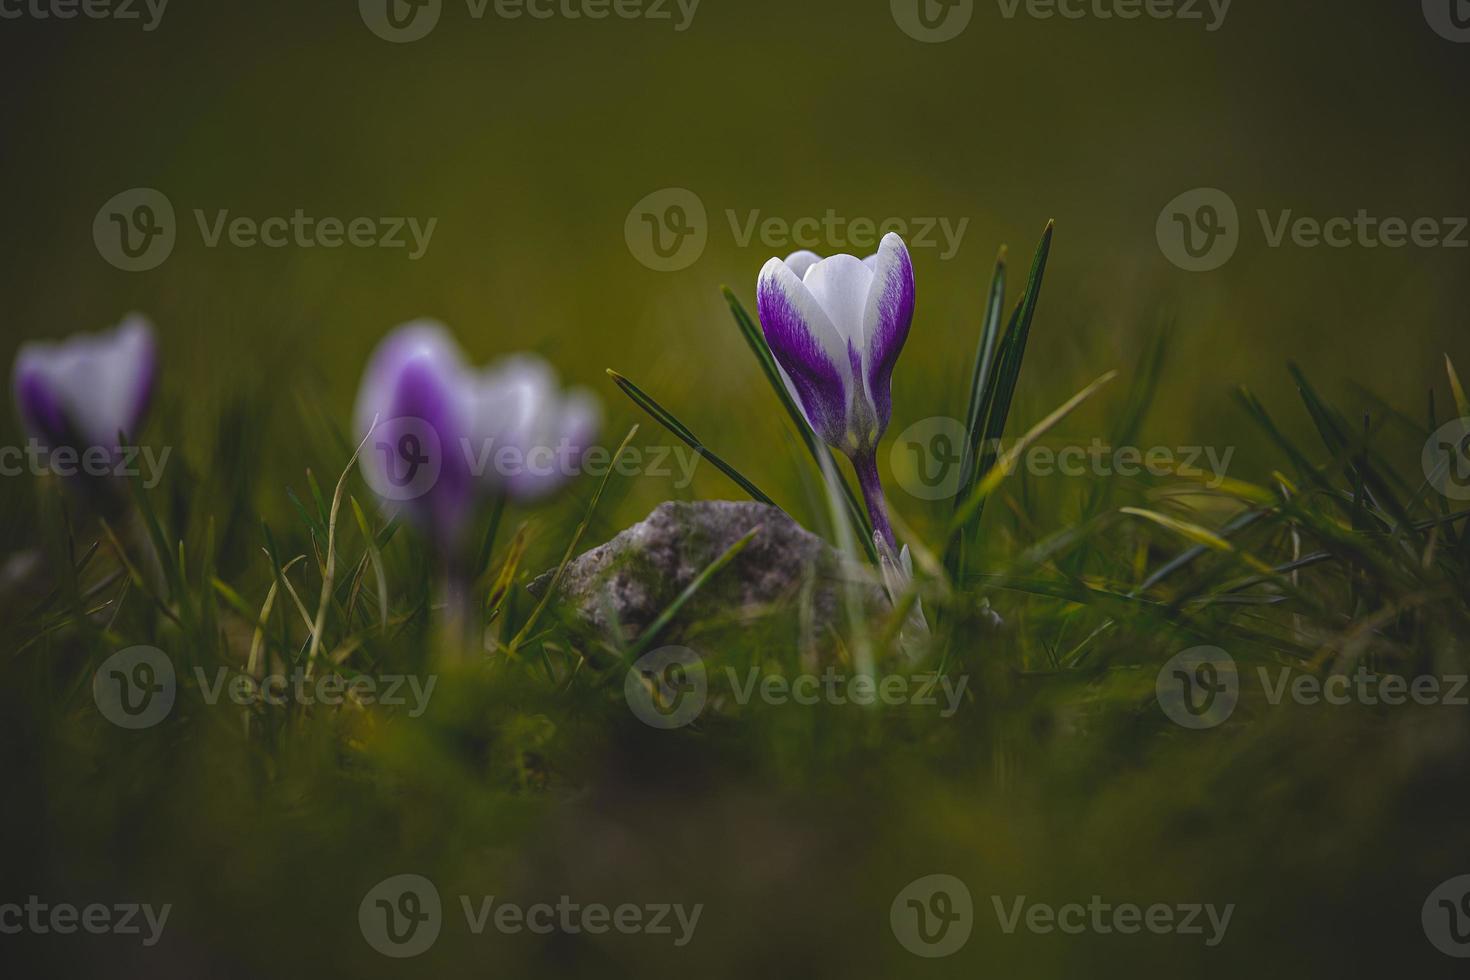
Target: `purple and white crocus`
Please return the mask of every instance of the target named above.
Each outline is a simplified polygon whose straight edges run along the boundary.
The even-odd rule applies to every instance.
[[[136,437],[152,397],[157,367],[156,343],[151,325],[144,317],[134,314],[112,329],[93,334],[76,334],[60,342],[29,342],[20,348],[13,368],[12,387],[22,423],[29,436],[49,449],[65,448],[82,453],[100,448],[114,457],[121,451],[121,439]]]
[[[479,374],[475,383],[477,424],[484,456],[478,468],[487,473],[489,485],[522,506],[541,502],[565,485],[577,471],[582,457],[597,435],[601,425],[601,406],[595,395],[584,388],[562,389],[554,367],[535,354],[518,352],[493,363]]]
[[[600,410],[595,396],[582,389],[562,390],[553,367],[533,354],[513,354],[483,369],[472,369],[449,330],[433,321],[419,321],[396,328],[376,347],[360,384],[354,418],[359,439],[366,439],[359,462],[365,477],[387,508],[400,512],[427,534],[444,557],[453,556],[485,498],[499,494],[520,505],[542,501],[568,482],[599,428]]]
[[[891,419],[891,381],[894,367],[910,330],[915,301],[913,269],[906,246],[898,235],[890,233],[883,238],[877,253],[863,260],[844,253],[823,258],[810,251],[798,251],[784,259],[772,258],[760,272],[757,289],[758,310],[764,334],[787,387],[816,434],[852,461],[876,534],[891,552],[897,549],[878,473],[876,448]]]
[[[459,550],[458,541],[474,517],[479,490],[462,445],[474,437],[476,424],[472,373],[457,342],[443,325],[425,320],[401,325],[380,342],[370,358],[359,387],[354,416],[358,440],[365,440],[358,460],[365,479],[390,510],[395,510],[424,533],[446,559]]]

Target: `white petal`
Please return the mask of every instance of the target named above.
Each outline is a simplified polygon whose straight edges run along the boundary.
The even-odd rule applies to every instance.
[[[119,427],[131,424],[150,379],[146,375],[153,370],[153,332],[147,320],[135,314],[111,330],[92,335],[79,335],[59,344],[39,343],[26,345],[19,354],[29,368],[45,377],[64,411],[88,446],[115,446]]]
[[[798,278],[804,279],[811,267],[822,260],[822,256],[811,250],[801,250],[792,253],[785,259],[785,263]]]
[[[846,345],[849,340],[861,352],[864,347],[864,322],[869,293],[874,277],[873,272],[861,260],[849,255],[835,255],[813,265],[807,274],[804,284],[824,310]]]

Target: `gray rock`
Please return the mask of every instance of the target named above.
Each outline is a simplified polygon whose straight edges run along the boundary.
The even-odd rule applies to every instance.
[[[707,501],[669,502],[659,505],[648,518],[571,561],[559,589],[560,607],[599,635],[608,635],[616,621],[626,640],[639,636],[704,569],[753,528],[761,528],[741,553],[702,587],[658,638],[659,643],[689,642],[701,637],[705,644],[738,640],[748,650],[751,644],[774,643],[773,655],[829,646],[833,627],[846,632],[846,576],[853,581],[870,609],[880,608],[881,591],[827,542],[806,530],[778,508],[754,502]],[[542,595],[551,583],[551,571],[531,583],[532,594]]]

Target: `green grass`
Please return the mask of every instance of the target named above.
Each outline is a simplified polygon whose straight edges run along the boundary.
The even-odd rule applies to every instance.
[[[1444,418],[1433,405],[1420,420],[1382,407],[1350,418],[1293,367],[1300,405],[1269,405],[1239,392],[1241,441],[1262,450],[1245,474],[1210,488],[1195,474],[1046,481],[1006,465],[1005,447],[1064,437],[1070,410],[1098,398],[1116,445],[1140,440],[1168,363],[1168,330],[1119,371],[1119,383],[1032,414],[1013,401],[1038,372],[1023,360],[1029,334],[1047,329],[1039,294],[1052,232],[1048,227],[1022,299],[1002,332],[1003,270],[975,299],[975,370],[954,400],[970,434],[964,491],[956,501],[916,504],[889,482],[889,498],[921,547],[922,602],[936,631],[934,648],[911,669],[891,654],[894,623],[871,624],[881,667],[965,678],[965,700],[951,718],[928,708],[713,704],[692,727],[666,732],[643,726],[624,703],[625,666],[653,645],[690,592],[633,643],[569,629],[553,598],[532,598],[525,584],[634,520],[617,475],[532,513],[497,507],[481,521],[471,644],[440,629],[430,557],[415,534],[378,513],[327,407],[304,395],[314,470],[282,483],[271,466],[241,467],[230,428],[104,522],[54,482],[6,491],[34,519],[10,528],[7,552],[38,556],[2,598],[12,637],[0,697],[9,781],[5,880],[17,887],[175,903],[165,943],[135,960],[164,974],[209,966],[210,975],[508,975],[849,975],[1060,976],[1449,974],[1420,932],[1418,907],[1434,884],[1463,871],[1467,714],[1463,707],[1270,705],[1254,672],[1452,674],[1468,669],[1470,525],[1419,473],[1418,448]],[[826,457],[781,389],[743,305],[727,291],[730,309],[778,398],[752,397],[749,412],[783,413],[793,437],[783,453],[747,444],[707,450],[669,410],[616,374],[623,391],[757,500],[758,486],[825,533],[857,506],[848,486],[834,492],[837,514],[798,505]],[[687,950],[644,936],[469,936],[451,896],[492,894],[529,903],[566,893],[586,902],[703,902],[699,933]],[[995,925],[991,894],[1051,901],[1235,902],[1229,939],[1215,950],[1184,937],[1003,935]],[[194,669],[257,677],[272,671],[435,677],[429,708],[206,705]],[[377,880],[407,871],[430,876],[445,897],[450,925],[425,959],[403,964],[377,956],[358,933],[357,903]],[[977,931],[962,954],[933,964],[910,957],[888,932],[888,903],[908,881],[938,871],[962,877],[976,897]],[[178,701],[165,722],[127,732],[102,719],[91,697],[92,672],[115,651],[143,643],[166,651],[181,678]],[[1241,670],[1241,704],[1222,727],[1194,732],[1172,724],[1155,700],[1155,675],[1174,654],[1199,644],[1225,648]],[[802,668],[792,646],[704,651],[711,665],[753,665],[788,676]],[[115,939],[59,943],[34,942],[48,961],[86,970],[115,957]],[[1452,367],[1440,402],[1470,414]],[[233,406],[241,432],[263,403]],[[153,438],[167,439],[168,411],[154,418]],[[738,544],[694,583],[720,575]],[[1290,438],[1307,420],[1318,444]]]

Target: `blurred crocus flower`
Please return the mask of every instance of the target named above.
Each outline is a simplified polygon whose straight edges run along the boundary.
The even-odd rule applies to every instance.
[[[433,540],[446,557],[457,548],[457,540],[474,516],[478,489],[464,448],[475,436],[475,408],[473,377],[455,340],[441,324],[418,320],[394,329],[378,346],[370,358],[359,387],[354,416],[358,439],[366,439],[359,461],[365,478],[387,507],[398,510]]]
[[[784,260],[773,257],[760,272],[757,289],[758,309],[764,334],[786,384],[816,435],[851,459],[876,531],[890,550],[896,547],[877,470],[876,448],[891,418],[891,377],[909,331],[915,304],[914,278],[909,254],[900,236],[890,233],[883,238],[878,252],[864,260],[841,253],[824,259],[809,251],[796,252]]]
[[[143,316],[131,315],[115,328],[95,334],[75,335],[59,343],[34,342],[23,345],[18,353],[13,370],[12,386],[22,423],[30,435],[48,448],[66,447],[83,452],[101,447],[114,456],[120,448],[120,436],[135,437],[152,396],[156,370],[156,343],[151,326]]]
[[[489,485],[520,504],[539,502],[562,487],[576,473],[582,456],[600,430],[601,414],[598,399],[587,389],[562,390],[553,366],[534,354],[521,353],[509,356],[487,367],[475,383],[477,428],[489,466],[484,469]]]

